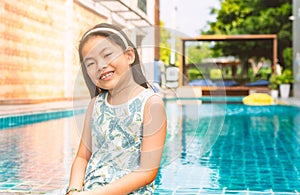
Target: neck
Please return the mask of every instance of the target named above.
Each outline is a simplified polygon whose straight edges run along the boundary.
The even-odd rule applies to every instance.
[[[127,101],[133,97],[139,92],[141,91],[143,87],[138,84],[134,81],[134,79],[130,70],[128,72],[124,73],[124,74],[120,79],[118,83],[113,90],[109,90],[109,102],[112,104],[118,104],[123,103]]]

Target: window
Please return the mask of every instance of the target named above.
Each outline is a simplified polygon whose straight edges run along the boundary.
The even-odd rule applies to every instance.
[[[138,0],[138,8],[142,10],[143,12],[147,14],[147,0]]]

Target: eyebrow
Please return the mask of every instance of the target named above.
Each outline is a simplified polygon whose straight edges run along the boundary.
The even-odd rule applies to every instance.
[[[108,50],[110,48],[108,47],[103,47],[105,48],[101,49],[101,51],[97,53],[100,54],[101,54],[105,52],[105,50]],[[83,59],[83,62],[85,62],[89,60],[93,60],[93,57],[87,57]]]
[[[94,60],[93,59],[92,57],[88,57],[83,59],[83,63],[85,63],[90,60]]]

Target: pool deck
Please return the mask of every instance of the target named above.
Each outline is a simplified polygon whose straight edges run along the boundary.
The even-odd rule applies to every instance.
[[[286,103],[291,105],[300,106],[300,98],[291,97],[286,99],[281,99],[282,102],[286,102]]]
[[[32,104],[28,104],[8,105],[0,105],[0,117],[2,116],[15,115],[29,113],[46,112],[59,110],[74,109],[78,109],[82,108],[87,107],[89,100],[79,100],[75,101],[61,101],[44,103]]]
[[[0,105],[0,117],[3,116],[15,115],[22,114],[40,112],[46,112],[59,110],[72,109],[77,109],[87,107],[89,100],[79,100],[75,101],[62,101],[45,103],[33,104],[27,104],[21,105],[23,104],[13,105]],[[281,104],[300,106],[300,98],[291,97],[286,99],[280,99],[279,97],[278,101]]]

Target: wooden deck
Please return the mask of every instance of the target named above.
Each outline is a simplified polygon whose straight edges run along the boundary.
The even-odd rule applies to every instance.
[[[170,98],[175,98],[173,97],[182,98],[192,98],[204,96],[246,96],[253,93],[270,93],[270,91],[268,87],[257,87],[238,86],[226,87],[206,86],[190,86],[186,85],[175,89],[166,89],[161,92],[160,92],[163,97]]]
[[[230,96],[246,96],[252,93],[269,93],[270,91],[268,87],[253,87],[241,86],[223,87],[209,87],[203,86],[205,87],[201,87],[203,96],[225,96],[223,95]]]

